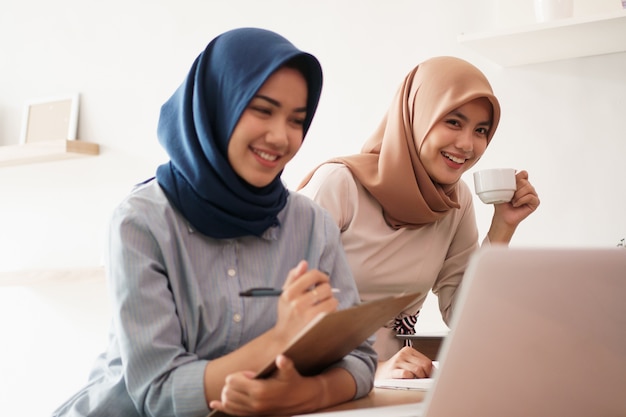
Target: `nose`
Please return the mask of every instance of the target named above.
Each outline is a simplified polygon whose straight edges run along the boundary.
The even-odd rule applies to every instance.
[[[473,132],[469,130],[462,130],[459,134],[455,143],[456,147],[464,151],[465,152],[469,152],[473,151],[474,145],[473,140],[474,140],[473,136]]]
[[[288,126],[286,121],[280,120],[275,120],[269,127],[266,136],[266,142],[271,145],[277,148],[284,147],[288,142]]]

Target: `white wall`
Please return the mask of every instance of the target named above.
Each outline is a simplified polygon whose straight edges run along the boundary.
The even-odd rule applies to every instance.
[[[260,26],[278,31],[302,48],[316,54],[324,65],[325,83],[321,104],[304,147],[283,176],[292,188],[309,169],[329,156],[356,152],[379,121],[404,74],[415,64],[433,55],[452,54],[472,61],[489,76],[504,108],[501,126],[480,167],[510,166],[527,169],[543,201],[540,209],[520,227],[513,245],[573,245],[614,246],[626,233],[624,171],[625,135],[623,121],[626,92],[626,57],[624,53],[503,69],[455,41],[460,32],[532,21],[531,0],[481,0],[472,9],[461,0],[430,1],[396,0],[389,2],[361,1],[190,1],[115,0],[107,2],[25,0],[0,13],[0,41],[2,78],[0,84],[0,144],[15,144],[19,138],[23,103],[29,99],[76,91],[82,93],[78,137],[101,144],[101,157],[0,169],[0,270],[7,271],[35,267],[96,265],[101,261],[104,228],[112,208],[134,183],[149,177],[166,157],[155,137],[159,107],[181,82],[194,58],[214,35],[237,26]],[[488,226],[492,208],[476,205],[482,233]]]
[[[521,225],[511,245],[518,246],[615,246],[626,234],[626,136],[623,117],[626,106],[626,53],[503,69],[455,41],[459,33],[533,22],[531,0],[443,0],[433,1],[421,0],[262,0],[111,0],[104,2],[77,0],[21,0],[0,12],[0,145],[16,144],[19,138],[23,103],[30,99],[80,91],[81,99],[78,138],[100,144],[102,153],[97,157],[0,169],[0,271],[62,267],[87,267],[101,264],[105,227],[111,210],[135,183],[153,175],[157,165],[167,160],[155,136],[159,107],[181,82],[193,60],[213,36],[234,27],[257,26],[275,30],[321,59],[326,80],[321,103],[304,147],[282,176],[290,187],[295,187],[306,172],[327,157],[356,152],[378,123],[406,72],[420,61],[435,55],[455,55],[472,61],[488,75],[502,104],[503,116],[492,145],[477,168],[509,166],[528,170],[542,200],[539,210]],[[492,209],[476,200],[478,222],[482,234],[487,232]],[[601,11],[594,0],[577,0],[577,13]]]
[[[100,263],[104,229],[111,209],[133,184],[154,174],[155,167],[166,158],[155,137],[159,107],[180,83],[192,61],[210,39],[222,31],[239,26],[260,26],[281,32],[299,46],[319,56],[325,70],[325,86],[318,114],[302,150],[283,176],[292,188],[312,166],[330,156],[355,152],[378,123],[403,75],[416,63],[433,55],[450,54],[469,59],[487,73],[504,108],[501,127],[479,167],[510,166],[527,169],[543,201],[540,209],[520,227],[513,245],[574,245],[613,246],[626,234],[624,171],[625,134],[623,125],[626,91],[626,57],[624,53],[503,69],[455,41],[458,33],[532,20],[531,1],[485,0],[475,3],[484,8],[470,8],[462,1],[303,1],[120,1],[101,2],[25,0],[0,15],[0,47],[3,52],[0,106],[0,144],[18,143],[23,103],[29,99],[76,91],[82,93],[78,138],[99,143],[103,153],[97,158],[0,169],[0,241],[1,271],[52,266],[94,265]],[[488,228],[491,207],[477,206],[481,232]]]

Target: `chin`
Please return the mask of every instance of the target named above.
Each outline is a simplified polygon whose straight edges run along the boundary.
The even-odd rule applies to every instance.
[[[460,181],[461,177],[462,176],[453,176],[455,177],[450,176],[446,176],[437,181],[440,185],[444,186],[449,185],[453,185]]]
[[[258,188],[262,188],[267,186],[273,182],[276,177],[273,177],[268,179],[262,178],[264,179],[257,178],[253,181],[248,181],[249,184],[253,186]]]
[[[257,182],[253,183],[248,183],[254,187],[258,188],[262,188],[267,186],[272,182]]]

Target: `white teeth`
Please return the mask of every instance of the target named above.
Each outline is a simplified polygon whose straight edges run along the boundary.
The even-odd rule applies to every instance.
[[[456,163],[457,163],[461,164],[465,162],[465,159],[459,158],[456,157],[447,153],[443,152],[443,155],[452,161]]]
[[[269,161],[274,161],[279,157],[262,151],[256,150],[254,150],[254,153],[261,157],[263,159]]]

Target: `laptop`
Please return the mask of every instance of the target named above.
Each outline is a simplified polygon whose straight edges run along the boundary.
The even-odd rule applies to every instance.
[[[621,248],[509,248],[496,246],[482,249],[473,256],[466,272],[448,334],[439,353],[439,366],[432,386],[421,403],[317,414],[326,417],[347,417],[356,412],[359,416],[412,417],[583,417],[626,416],[626,250]]]

